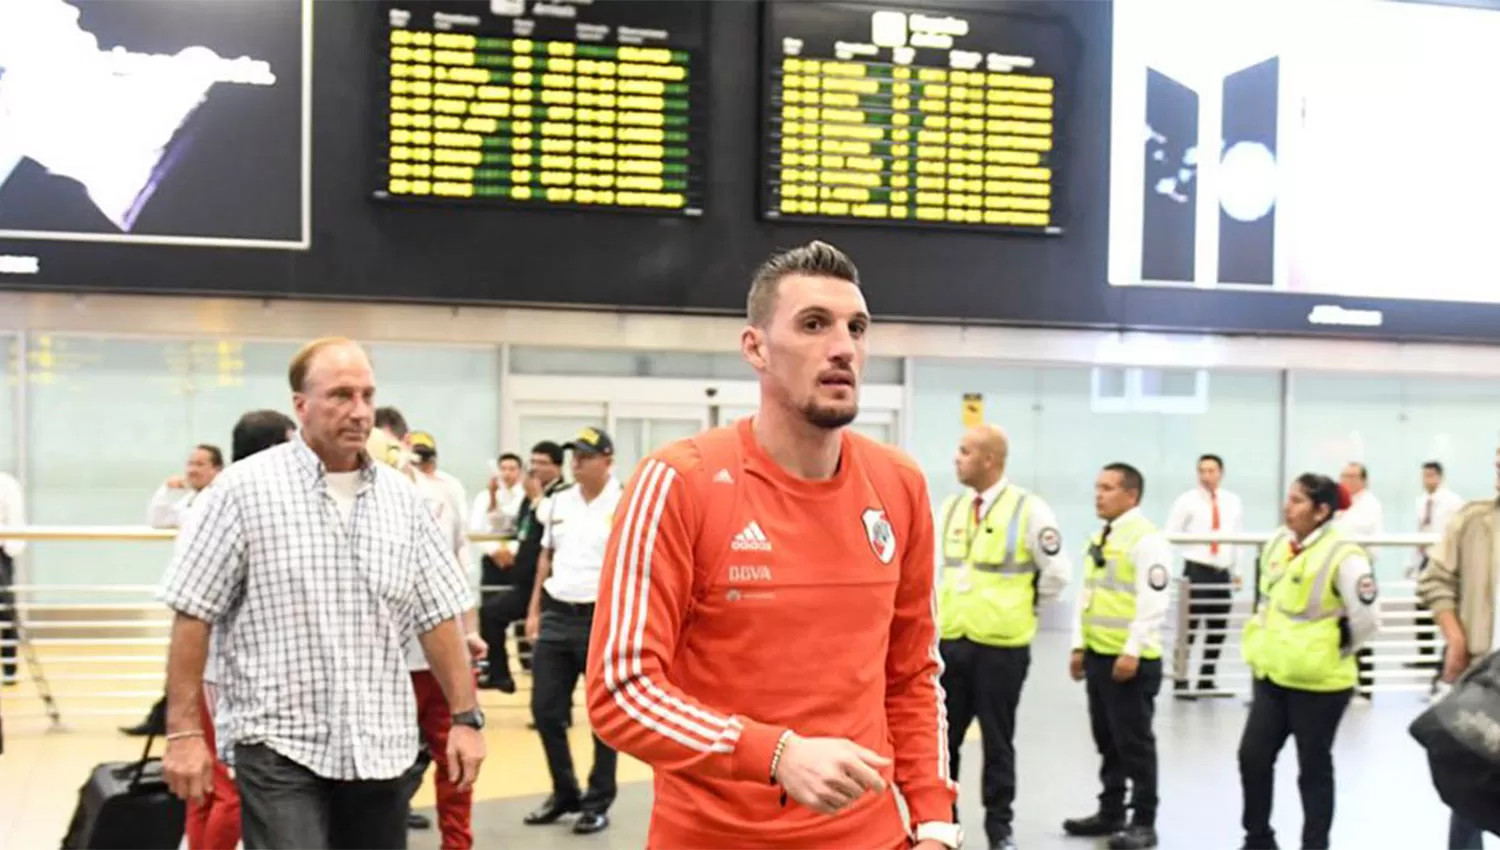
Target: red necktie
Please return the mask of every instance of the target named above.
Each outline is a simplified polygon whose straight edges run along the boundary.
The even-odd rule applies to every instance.
[[[1302,550],[1300,542],[1294,541],[1290,543],[1290,550],[1293,557],[1298,556]]]
[[[1210,494],[1211,498],[1212,514],[1212,529],[1215,533],[1220,530],[1221,526],[1220,512],[1216,492]],[[1211,555],[1218,555],[1220,544],[1216,542],[1211,542],[1210,547]]]
[[[976,530],[982,520],[982,516],[981,512],[983,501],[983,495],[977,495],[973,501],[973,522]]]

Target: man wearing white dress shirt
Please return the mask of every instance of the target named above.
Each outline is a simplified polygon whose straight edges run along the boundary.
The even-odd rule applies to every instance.
[[[1418,533],[1441,535],[1449,522],[1464,505],[1464,500],[1444,484],[1444,470],[1440,462],[1432,460],[1422,464],[1422,480],[1423,492],[1415,501]],[[1440,671],[1436,650],[1437,628],[1431,615],[1424,607],[1416,620],[1420,629],[1417,639],[1425,644],[1419,647],[1419,655],[1430,659],[1414,666],[1431,667]],[[1423,546],[1414,550],[1407,578],[1417,579],[1427,566],[1431,547]]]
[[[1383,508],[1380,502],[1368,488],[1368,469],[1363,463],[1349,462],[1340,474],[1340,483],[1351,495],[1351,506],[1340,513],[1334,522],[1337,528],[1359,541],[1383,534]],[[1356,699],[1368,702],[1373,697],[1373,649],[1366,647],[1356,652],[1360,676]],[[1378,557],[1373,549],[1366,548],[1373,566]]]
[[[470,510],[469,523],[471,530],[504,535],[514,535],[521,507],[527,497],[522,477],[523,466],[520,456],[507,452],[499,456],[495,469],[495,474],[491,476],[487,489],[476,494]],[[491,552],[500,544],[492,542],[487,544]]]
[[[1228,627],[1228,615],[1232,606],[1233,586],[1238,582],[1237,565],[1238,547],[1228,544],[1208,543],[1183,546],[1184,574],[1191,586],[1190,613],[1187,635],[1190,659],[1192,641],[1200,631],[1204,631],[1202,664],[1196,691],[1198,695],[1216,695],[1215,668]],[[1204,453],[1197,462],[1198,487],[1179,496],[1170,510],[1166,532],[1187,534],[1238,533],[1243,530],[1243,512],[1240,497],[1221,487],[1224,470],[1221,456]],[[1185,669],[1174,685],[1174,690],[1187,691],[1190,681]]]
[[[154,528],[180,528],[183,514],[202,490],[209,486],[224,466],[222,451],[214,445],[200,444],[194,448],[185,466],[184,474],[171,476],[155,491],[148,507],[148,524]]]

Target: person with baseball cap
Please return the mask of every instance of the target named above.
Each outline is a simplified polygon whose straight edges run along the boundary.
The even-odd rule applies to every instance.
[[[586,667],[595,607],[613,517],[623,489],[612,473],[614,447],[609,435],[599,428],[585,428],[565,448],[571,450],[575,484],[555,493],[543,513],[542,549],[526,621],[527,638],[534,640],[532,710],[553,782],[553,791],[543,805],[524,819],[528,825],[551,825],[570,813],[579,813],[572,831],[578,834],[598,833],[609,826],[607,813],[616,795],[616,752],[595,735],[594,760],[586,791],[580,791],[567,738],[573,692]]]

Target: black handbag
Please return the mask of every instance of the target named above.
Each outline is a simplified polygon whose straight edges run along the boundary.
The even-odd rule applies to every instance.
[[[1409,727],[1410,734],[1425,748],[1434,785],[1444,803],[1458,815],[1486,831],[1500,835],[1500,651],[1480,660],[1461,676],[1448,695],[1421,713]]]

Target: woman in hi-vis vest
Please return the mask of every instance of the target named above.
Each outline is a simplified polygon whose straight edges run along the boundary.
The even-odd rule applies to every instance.
[[[1262,597],[1258,611],[1245,626],[1243,651],[1254,676],[1252,704],[1239,749],[1246,850],[1265,850],[1278,847],[1270,824],[1276,760],[1288,737],[1295,737],[1304,820],[1300,847],[1311,850],[1328,847],[1335,797],[1332,748],[1337,728],[1354,692],[1358,676],[1354,652],[1374,634],[1378,626],[1377,587],[1367,555],[1329,522],[1349,501],[1348,493],[1327,476],[1307,473],[1292,483],[1284,507],[1284,525],[1262,551],[1258,591]]]

